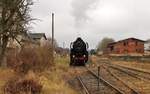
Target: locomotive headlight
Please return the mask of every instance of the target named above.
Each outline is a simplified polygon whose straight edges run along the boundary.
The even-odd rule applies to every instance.
[[[86,57],[86,55],[83,55],[83,57]]]
[[[74,58],[75,58],[75,55],[71,56]]]

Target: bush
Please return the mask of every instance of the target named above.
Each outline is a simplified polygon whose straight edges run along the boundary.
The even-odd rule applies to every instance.
[[[32,79],[27,79],[15,78],[15,79],[8,81],[4,87],[4,94],[40,94],[42,90],[42,85],[39,84],[36,80]]]
[[[52,62],[52,53],[51,49],[50,49],[47,47],[37,47],[35,48],[25,48],[23,49],[19,52],[15,52],[15,54],[13,53],[8,54],[8,61],[7,59],[8,63],[7,61],[8,64],[7,65],[12,68],[16,71],[22,73],[26,73],[30,70],[32,70],[36,72],[40,72],[45,70],[47,69],[51,69],[54,64]]]

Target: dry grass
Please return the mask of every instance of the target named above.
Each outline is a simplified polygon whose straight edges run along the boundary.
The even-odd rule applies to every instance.
[[[3,89],[4,93],[5,94],[40,94],[42,89],[42,86],[39,82],[37,77],[33,72],[29,72],[28,74],[23,77],[21,76],[16,75],[16,76],[12,78],[5,84]]]
[[[56,59],[55,62],[56,63],[55,70],[51,71],[47,71],[40,74],[41,76],[40,75],[40,80],[43,86],[43,90],[42,94],[78,94],[67,84],[67,80],[71,77],[68,76],[71,75],[72,72],[70,71],[69,66],[69,58],[67,57],[60,57]]]
[[[41,77],[40,76],[40,81],[43,86],[43,90],[42,94],[76,94],[74,90],[68,85],[62,77],[63,77],[59,71],[54,71],[56,72],[51,72],[43,73]]]
[[[2,90],[4,85],[8,82],[6,81],[10,81],[8,80],[12,78],[16,75],[15,74],[12,69],[10,69],[0,68],[0,94],[3,94],[3,90]]]
[[[0,69],[0,87],[1,89],[0,94],[4,94],[3,92],[5,92],[5,94],[77,94],[68,84],[67,81],[74,75],[72,71],[70,71],[69,62],[69,57],[60,57],[56,58],[55,63],[55,64],[52,63],[51,50],[52,49],[37,47],[39,48],[30,48],[24,49],[20,52],[12,53],[8,54],[8,61],[7,59],[8,64],[8,68],[4,69]],[[34,91],[38,92],[39,93],[34,93]]]
[[[50,67],[51,70],[47,69],[43,69],[45,65],[45,64],[43,65],[40,63],[39,67],[32,66],[35,65],[34,63],[38,62],[39,65],[39,59],[40,60],[41,60],[40,62],[46,62],[50,63],[49,62],[44,60],[44,58],[48,55],[46,55],[47,53],[42,52],[38,52],[38,55],[33,51],[30,53],[32,54],[28,54],[31,50],[28,50],[21,54],[22,55],[21,59],[17,57],[10,59],[14,59],[11,62],[17,65],[14,66],[13,64],[8,66],[13,69],[1,69],[0,72],[0,77],[1,75],[0,82],[0,86],[1,90],[0,94],[4,94],[2,91],[3,91],[7,92],[5,94],[33,94],[33,92],[30,92],[27,87],[26,89],[24,86],[24,84],[28,86],[33,90],[33,89],[40,92],[41,90],[41,93],[39,94],[78,94],[68,85],[67,80],[70,79],[68,75],[72,75],[73,75],[71,70],[70,72],[69,63],[69,57],[60,57],[55,60],[55,64],[51,66]],[[20,73],[20,72],[25,71],[26,67],[24,70],[24,64],[23,66],[18,65],[20,64],[22,65],[22,63],[18,63],[19,61],[20,59],[28,65],[27,69],[29,67],[24,74]],[[38,70],[40,66],[41,70],[37,72],[37,71],[35,73],[35,68]],[[40,59],[36,58],[39,54]],[[7,80],[5,82],[5,79],[9,79]],[[32,58],[29,56],[33,56]],[[30,65],[31,62],[33,65],[32,64]],[[17,54],[16,56],[18,56]],[[17,72],[16,70],[17,68]],[[73,76],[69,76],[71,77]],[[26,60],[27,59],[29,60]],[[18,71],[19,70],[19,73]],[[12,75],[14,76],[11,76]],[[43,88],[40,88],[41,87]],[[25,89],[22,89],[23,88]]]
[[[52,59],[51,55],[52,53],[51,49],[50,49],[47,47],[38,47],[36,48],[25,48],[20,51],[22,52],[17,52],[14,54],[15,53],[11,54],[13,53],[8,54],[8,58],[7,63],[8,61],[8,67],[12,68],[13,69],[17,72],[20,73],[24,73],[25,75],[28,71],[33,70],[35,72],[41,72],[52,68],[55,65],[52,63]]]

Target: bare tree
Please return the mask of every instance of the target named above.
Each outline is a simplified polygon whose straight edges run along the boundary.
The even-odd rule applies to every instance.
[[[1,11],[0,27],[1,28],[0,31],[0,48],[1,46],[0,53],[0,64],[2,63],[3,59],[9,39],[14,39],[19,42],[17,39],[17,36],[21,34],[26,34],[26,33],[28,30],[28,26],[30,21],[32,20],[30,14],[29,16],[30,10],[30,5],[34,5],[33,4],[32,0],[0,0],[1,8],[2,13]]]
[[[97,47],[97,51],[105,51],[107,47],[108,44],[114,42],[114,39],[105,37],[105,38],[102,39],[99,43]]]

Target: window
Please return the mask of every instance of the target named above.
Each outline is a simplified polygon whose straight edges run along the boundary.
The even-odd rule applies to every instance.
[[[112,52],[114,50],[114,46],[111,46],[110,49]]]
[[[136,41],[135,43],[137,47],[138,43],[138,42]]]
[[[138,52],[138,49],[136,49],[136,52]]]
[[[128,44],[127,40],[125,43],[124,41],[124,46],[127,46]]]
[[[124,42],[124,46],[126,46],[126,42]]]

